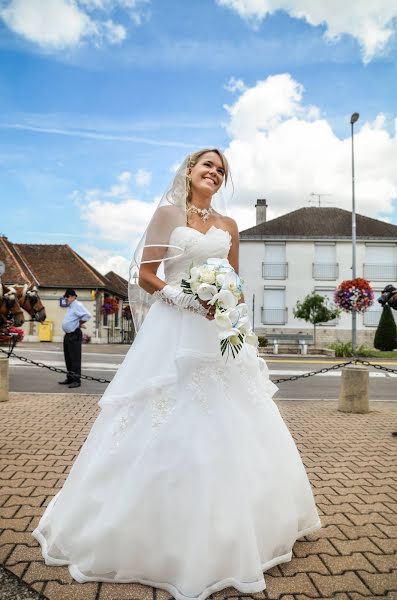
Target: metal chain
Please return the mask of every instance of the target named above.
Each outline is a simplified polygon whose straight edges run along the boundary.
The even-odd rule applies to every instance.
[[[40,367],[41,368],[45,368],[51,371],[58,373],[75,376],[87,380],[92,381],[96,381],[100,383],[110,383],[110,380],[102,378],[97,378],[87,375],[79,374],[52,366],[47,365],[41,362],[36,361],[17,355],[13,352],[10,353],[0,348],[0,352],[6,354],[10,357],[16,358],[22,362]]]
[[[288,378],[284,378],[280,379],[272,380],[273,383],[282,383],[288,381],[294,381],[303,378],[307,378],[318,374],[325,373],[329,371],[336,370],[352,363],[354,361],[347,361],[349,362],[340,363],[332,366],[328,368],[323,368],[316,371],[306,372],[301,375],[294,375]]]
[[[375,364],[370,362],[361,360],[359,359],[355,359],[354,362],[356,364],[362,364],[366,366],[370,366],[378,370],[380,370],[388,372],[395,374],[397,374],[397,369],[391,369],[386,367],[382,365]]]
[[[397,369],[391,369],[378,364],[371,363],[360,359],[354,359],[346,362],[333,365],[330,367],[321,369],[316,371],[306,372],[300,375],[296,375],[286,378],[272,380],[274,384],[283,383],[289,381],[295,381],[331,371],[336,370],[351,364],[362,364],[365,366],[370,366],[376,369],[392,373],[397,375]],[[87,375],[74,373],[52,366],[17,355],[13,352],[9,352],[1,348],[0,351],[10,357],[16,358],[22,362],[40,367],[41,368],[45,368],[51,371],[68,375],[75,375],[83,379],[91,381],[96,381],[100,383],[110,383],[110,380],[102,378],[97,378]]]

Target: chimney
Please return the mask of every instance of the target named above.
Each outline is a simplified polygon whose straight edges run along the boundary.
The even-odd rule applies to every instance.
[[[266,199],[257,199],[257,202],[255,206],[256,210],[256,225],[266,222],[267,203]]]

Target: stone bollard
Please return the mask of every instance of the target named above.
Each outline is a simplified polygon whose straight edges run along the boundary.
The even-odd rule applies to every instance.
[[[368,389],[369,377],[368,367],[361,365],[349,365],[342,368],[342,372],[338,410],[343,412],[356,413],[369,413]]]
[[[9,358],[5,356],[0,356],[0,401],[9,401]]]

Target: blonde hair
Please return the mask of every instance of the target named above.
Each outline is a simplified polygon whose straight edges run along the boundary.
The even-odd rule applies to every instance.
[[[224,181],[224,185],[226,185],[228,179],[229,171],[229,165],[227,160],[223,153],[219,149],[215,148],[207,148],[194,152],[188,157],[188,161],[187,165],[189,169],[195,166],[200,158],[205,154],[211,152],[216,153],[219,157],[222,163],[225,173]],[[190,178],[186,172],[186,187],[187,191],[186,202],[187,204],[191,203],[192,196],[192,192],[190,182]]]

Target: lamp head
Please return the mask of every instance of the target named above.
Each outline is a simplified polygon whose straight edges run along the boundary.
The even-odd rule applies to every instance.
[[[358,115],[360,114],[356,112],[351,115],[350,123],[353,124],[358,121],[360,115]]]

